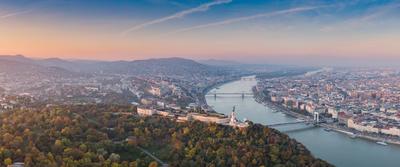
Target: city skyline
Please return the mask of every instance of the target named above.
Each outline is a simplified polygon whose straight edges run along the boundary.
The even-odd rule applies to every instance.
[[[278,1],[243,1],[239,0],[195,1],[173,1],[153,0],[129,2],[125,1],[39,1],[25,0],[11,1],[7,0],[0,3],[0,33],[2,37],[0,41],[0,54],[5,55],[21,54],[31,57],[40,58],[57,57],[67,59],[128,60],[169,57],[179,57],[199,60],[204,59],[212,59],[232,60],[250,63],[258,62],[286,64],[356,65],[398,65],[400,48],[395,45],[400,42],[400,36],[398,19],[400,3],[393,1],[310,1],[306,2]]]

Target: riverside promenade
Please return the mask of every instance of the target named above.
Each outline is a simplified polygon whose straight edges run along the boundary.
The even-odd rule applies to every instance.
[[[374,141],[376,142],[383,141],[387,143],[398,145],[400,146],[400,140],[389,139],[384,137],[376,136],[378,135],[368,134],[362,133],[345,127],[339,126],[333,123],[321,123],[317,125],[324,128],[328,128],[334,131],[344,134],[351,136],[349,137],[355,136],[353,137]],[[285,107],[275,103],[267,101],[263,101],[265,102],[259,102],[261,103],[265,106],[267,106],[272,109],[278,112],[281,112],[292,117],[305,120],[310,120],[311,118],[312,117],[299,113],[295,112]],[[257,100],[258,102],[261,100]]]

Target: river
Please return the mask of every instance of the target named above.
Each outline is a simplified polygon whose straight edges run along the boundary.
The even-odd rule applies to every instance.
[[[320,128],[311,127],[307,125],[289,125],[282,127],[275,128],[302,143],[311,151],[313,155],[339,167],[400,167],[400,147],[395,145],[384,146],[379,145],[374,142],[362,139],[353,139],[348,136],[347,135],[332,131],[328,132]],[[235,97],[230,95],[230,97],[221,95],[216,98],[212,96],[206,96],[206,102],[218,112],[228,115],[232,110],[232,108],[235,104],[238,119],[248,119],[255,123],[258,123],[266,125],[270,124],[296,121],[296,118],[291,117],[279,112],[277,112],[257,102],[251,97],[247,97],[243,98],[240,96]],[[232,93],[251,92],[251,88],[256,85],[256,81],[245,81],[241,80],[224,84],[219,86],[219,89],[214,89],[209,92],[216,91],[219,93]]]

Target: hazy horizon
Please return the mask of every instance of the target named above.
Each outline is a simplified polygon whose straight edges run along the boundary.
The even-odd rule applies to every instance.
[[[19,55],[8,55],[0,54],[0,58],[6,56],[16,56],[14,57],[21,56],[30,59],[40,60],[53,59],[59,59],[69,61],[89,61],[97,62],[95,61],[104,62],[132,61],[156,59],[164,59],[179,58],[191,60],[204,64],[217,65],[217,66],[224,65],[272,65],[287,66],[310,67],[323,67],[346,68],[352,68],[350,67],[359,68],[399,68],[400,63],[396,61],[392,61],[391,63],[383,61],[376,60],[372,61],[368,60],[358,60],[358,63],[353,63],[356,61],[349,61],[348,58],[346,63],[341,60],[331,60],[323,62],[316,60],[303,60],[308,62],[291,61],[285,60],[279,61],[257,60],[245,60],[223,59],[209,58],[201,59],[182,57],[173,56],[169,57],[152,57],[136,59],[98,59],[74,58],[50,57],[32,57],[25,55],[17,54]]]

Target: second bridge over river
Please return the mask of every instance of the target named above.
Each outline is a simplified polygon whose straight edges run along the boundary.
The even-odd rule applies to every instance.
[[[228,97],[243,97],[241,98],[248,97],[253,97],[254,94],[251,92],[220,92],[222,93],[216,92],[211,92],[206,95],[207,96],[214,96],[216,98],[217,96]]]

